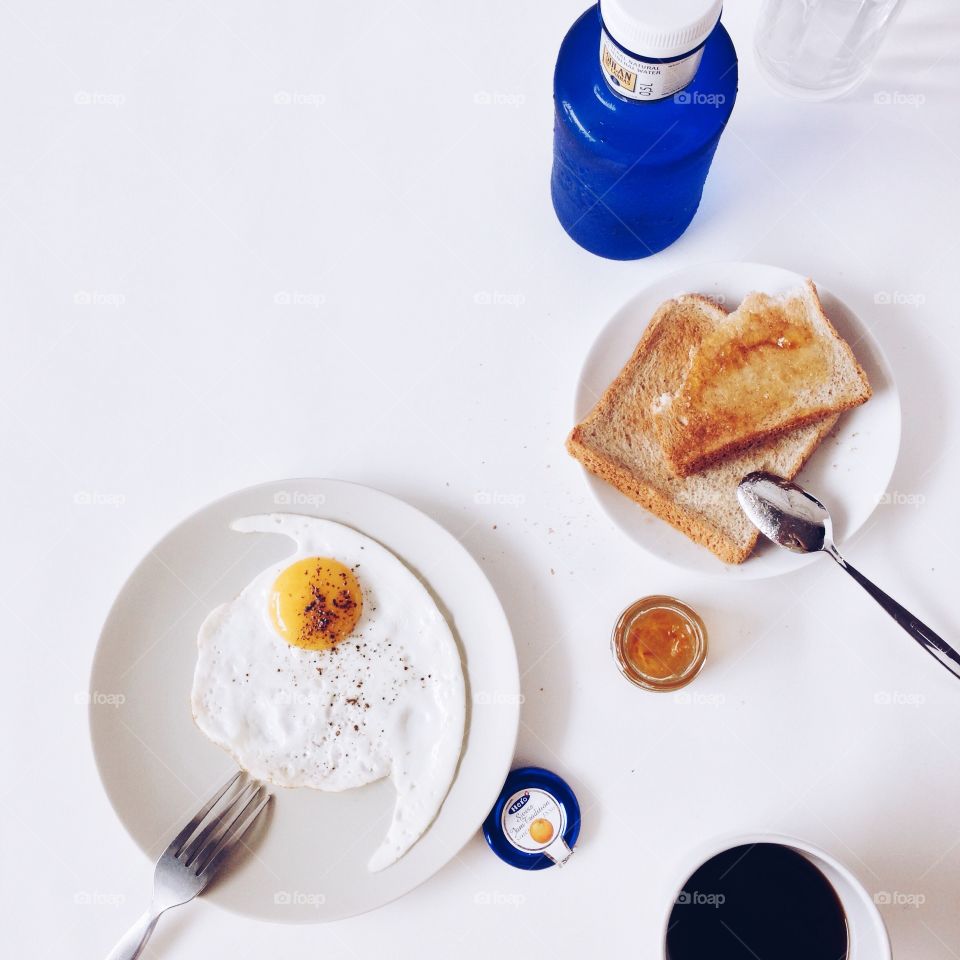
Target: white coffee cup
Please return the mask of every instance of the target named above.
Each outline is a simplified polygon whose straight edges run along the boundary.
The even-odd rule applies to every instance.
[[[700,846],[685,859],[683,873],[679,878],[666,912],[662,932],[663,954],[666,958],[666,935],[672,909],[687,880],[703,864],[718,854],[735,847],[761,843],[778,844],[803,855],[821,871],[833,888],[843,908],[849,933],[848,960],[891,960],[892,954],[888,936],[884,922],[869,892],[851,871],[827,852],[813,844],[787,835],[772,833],[738,834],[712,840]]]

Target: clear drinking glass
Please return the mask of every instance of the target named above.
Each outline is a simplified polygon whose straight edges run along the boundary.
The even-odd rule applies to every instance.
[[[829,99],[848,92],[865,78],[886,32],[902,5],[903,0],[765,0],[758,23],[755,38],[756,58],[761,71],[775,89],[790,96],[811,100]]]

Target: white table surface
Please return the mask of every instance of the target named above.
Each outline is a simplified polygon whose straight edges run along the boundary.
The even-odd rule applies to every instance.
[[[960,952],[960,820],[960,687],[826,561],[775,581],[733,584],[686,575],[642,554],[601,516],[564,444],[579,365],[602,323],[642,285],[683,265],[710,259],[751,258],[810,273],[868,319],[893,362],[903,398],[904,440],[890,498],[848,554],[948,637],[956,637],[958,432],[956,265],[960,241],[957,9],[945,0],[908,3],[865,86],[841,103],[808,106],[776,98],[756,74],[751,49],[756,3],[731,4],[724,18],[741,54],[741,93],[692,228],[672,248],[645,262],[615,263],[588,256],[565,237],[550,208],[551,75],[558,44],[584,2],[460,4],[371,1],[369,17],[350,19],[350,4],[14,2],[0,8],[0,70],[3,98],[0,402],[4,526],[0,597],[6,617],[2,718],[2,910],[6,956],[103,956],[148,899],[150,867],[114,818],[92,763],[83,698],[98,632],[110,602],[133,565],[177,520],[219,494],[284,476],[332,475],[373,485],[413,502],[459,535],[498,589],[514,630],[526,694],[517,757],[568,776],[584,804],[583,837],[570,867],[529,876],[501,864],[478,836],[439,875],[396,904],[338,925],[290,927],[243,920],[200,901],[167,917],[149,947],[151,957],[306,957],[572,955],[591,948],[652,958],[679,860],[701,840],[734,830],[777,829],[817,842],[852,866],[870,890],[924,902],[881,907],[898,956],[938,960]],[[607,635],[616,613],[639,594],[678,594],[702,611],[711,632],[712,656],[689,704],[629,688],[611,664]]]

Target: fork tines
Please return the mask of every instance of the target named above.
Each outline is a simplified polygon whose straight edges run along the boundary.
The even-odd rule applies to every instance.
[[[207,879],[241,840],[268,803],[271,797],[263,784],[251,778],[244,771],[238,771],[206,803],[172,841],[164,855],[176,860],[197,877]]]

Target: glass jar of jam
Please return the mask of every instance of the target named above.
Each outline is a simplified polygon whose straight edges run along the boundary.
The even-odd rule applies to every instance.
[[[679,600],[666,596],[650,596],[632,603],[620,616],[613,631],[612,648],[615,660],[621,673],[634,684],[649,690],[676,690],[691,682],[702,669],[707,654],[707,634],[703,622],[697,613]]]

